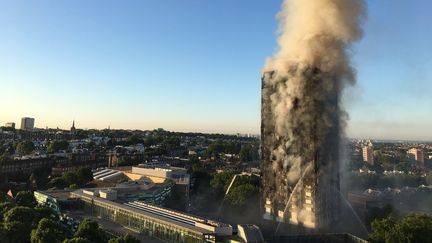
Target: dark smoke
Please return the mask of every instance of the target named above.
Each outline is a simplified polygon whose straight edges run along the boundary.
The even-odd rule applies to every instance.
[[[343,89],[348,84],[354,84],[355,78],[354,71],[350,64],[348,48],[353,42],[361,37],[361,24],[364,14],[364,2],[360,0],[285,0],[279,18],[281,25],[281,33],[279,39],[279,48],[274,57],[269,59],[264,69],[262,88],[262,134],[264,182],[263,187],[264,199],[271,199],[273,206],[283,211],[292,193],[296,199],[284,216],[289,219],[294,214],[298,222],[305,223],[313,221],[320,226],[327,221],[336,220],[339,207],[338,197],[339,183],[339,165],[340,143],[347,117],[341,106],[340,101]],[[314,202],[312,210],[305,206],[305,188],[310,188]],[[301,185],[296,191],[292,191],[300,180]]]

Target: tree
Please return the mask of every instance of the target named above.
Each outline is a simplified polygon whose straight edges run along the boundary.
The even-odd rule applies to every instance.
[[[62,189],[66,187],[67,185],[67,184],[64,178],[62,177],[55,177],[57,178],[53,178],[48,184],[49,187],[52,187],[58,189]]]
[[[232,172],[220,172],[222,173],[217,173],[213,174],[213,177],[210,182],[210,186],[214,189],[220,193],[224,193],[225,191],[228,187],[234,175],[234,173]]]
[[[59,223],[50,219],[49,219],[44,218],[39,221],[38,226],[36,229],[32,230],[31,235],[31,242],[34,243],[60,243],[66,238],[63,229]]]
[[[3,153],[0,157],[0,165],[3,164],[7,164],[11,162],[12,160],[9,153],[7,152]]]
[[[26,207],[18,206],[13,208],[6,212],[4,216],[4,225],[5,231],[7,238],[10,242],[30,242],[30,235],[32,227],[33,227],[34,215],[33,209]]]
[[[432,172],[428,172],[425,179],[428,185],[432,185]]]
[[[129,235],[125,235],[127,236],[119,237],[115,238],[108,241],[110,242],[107,243],[140,243],[140,240],[136,239],[136,238]]]
[[[51,219],[49,218],[57,219],[57,214],[55,214],[54,210],[51,208],[47,206],[42,205],[38,205],[34,208],[35,210],[35,221],[38,222],[42,219],[44,218]]]
[[[18,206],[33,208],[37,203],[35,199],[34,194],[30,191],[22,191],[18,192],[15,198],[15,201]]]
[[[3,221],[3,218],[6,212],[13,208],[13,207],[12,203],[8,202],[2,202],[4,203],[0,203],[0,222]]]
[[[391,218],[376,220],[372,223],[372,231],[369,236],[370,241],[376,243],[390,243],[397,242],[395,243],[414,242],[424,242],[428,243],[432,242],[432,216],[424,214],[410,214],[398,222]]]
[[[5,240],[7,237],[4,227],[3,229],[3,225],[0,224],[0,239],[4,239],[6,243],[7,241]]]
[[[61,150],[67,150],[69,146],[69,143],[67,141],[61,140],[54,140],[49,143],[47,151],[49,153],[55,153],[60,151]]]
[[[403,236],[399,240],[399,242],[432,242],[432,216],[424,214],[410,214],[403,219],[398,225],[398,231],[401,232],[400,236]]]
[[[29,141],[23,141],[19,143],[18,143],[16,148],[16,152],[21,155],[27,155],[34,151],[35,146],[34,146],[33,142]]]
[[[396,218],[398,214],[398,213],[395,208],[391,205],[387,205],[381,208],[377,207],[375,207],[370,209],[366,215],[365,220],[367,226],[370,227],[371,224],[374,220],[379,219],[384,219],[389,217],[394,218]]]
[[[79,184],[82,185],[86,184],[91,181],[93,180],[93,174],[90,168],[86,167],[81,167],[83,168],[79,168],[77,172],[78,180]]]
[[[395,220],[390,218],[387,218],[383,219],[378,219],[373,221],[371,225],[372,229],[372,231],[369,235],[369,239],[371,242],[378,243],[385,243],[389,242],[390,243],[391,235],[392,234],[396,224]]]
[[[248,200],[258,193],[258,189],[254,186],[251,184],[245,184],[232,188],[227,196],[227,199],[230,204],[237,206],[241,206],[245,205]]]
[[[208,157],[218,157],[220,152],[221,153],[224,152],[224,145],[222,141],[221,140],[217,140],[215,141],[209,145],[205,152],[205,156]]]
[[[62,176],[66,184],[67,185],[78,184],[79,178],[78,180],[78,175],[76,173],[72,172],[68,172],[66,173]]]
[[[38,188],[45,188],[47,184],[49,181],[49,177],[51,174],[51,167],[46,166],[46,167],[39,168],[34,170],[30,176],[29,181]]]
[[[121,155],[118,159],[116,163],[118,167],[119,166],[128,166],[136,164],[136,161],[133,160],[131,156],[127,155]]]
[[[62,242],[64,243],[93,243],[85,238],[79,237],[75,237],[71,239],[67,239]]]
[[[74,235],[74,237],[79,237],[84,238],[92,242],[97,243],[105,243],[106,241],[106,237],[104,232],[99,226],[97,222],[89,219],[84,219],[79,226],[78,229]]]
[[[188,156],[188,159],[189,163],[193,165],[193,164],[200,163],[199,157],[195,154],[192,154]]]
[[[0,203],[5,202],[5,195],[1,190],[0,193]]]

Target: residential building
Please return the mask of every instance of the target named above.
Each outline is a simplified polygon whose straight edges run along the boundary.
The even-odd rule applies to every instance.
[[[106,167],[107,163],[107,159],[104,154],[100,154],[92,152],[84,152],[80,153],[73,153],[67,154],[65,158],[59,156],[56,160],[56,165],[52,169],[52,176],[60,176],[68,172],[72,172],[77,170],[80,168],[85,167],[94,169],[102,167]]]
[[[415,161],[421,165],[424,165],[424,154],[422,149],[418,148],[410,148],[412,149],[408,150],[408,156]]]
[[[51,167],[54,163],[55,161],[45,156],[34,156],[30,157],[26,157],[18,159],[14,159],[4,163],[0,164],[0,174],[6,174],[11,175],[20,173],[21,174],[31,174],[34,170],[45,167]]]
[[[374,160],[373,147],[370,145],[363,147],[362,151],[363,157],[363,161],[369,163],[370,165],[374,165]]]
[[[21,129],[24,130],[32,130],[34,128],[34,124],[35,120],[34,118],[24,117],[21,120]]]

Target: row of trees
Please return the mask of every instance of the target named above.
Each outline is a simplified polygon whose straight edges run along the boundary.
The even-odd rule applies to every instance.
[[[237,176],[229,192],[226,196],[226,200],[233,206],[242,206],[246,204],[248,200],[255,196],[259,194],[259,178],[255,176]],[[217,197],[224,197],[227,190],[231,182],[235,175],[235,172],[222,172],[212,174],[212,178],[210,181],[210,186],[215,190]]]
[[[36,201],[31,191],[22,191],[17,193],[14,202],[6,202],[4,196],[0,194],[0,241],[3,243],[62,243],[60,242],[69,243],[139,243],[140,241],[131,236],[127,235],[126,236],[109,239],[103,230],[99,226],[97,222],[86,219],[81,223],[71,239],[67,239],[67,235],[72,235],[68,228],[61,224],[56,214],[48,207],[37,205]]]
[[[21,156],[28,155],[29,155],[35,150],[35,146],[33,142],[29,140],[24,140],[13,144],[12,147],[3,148],[2,150],[3,150],[1,154],[8,157],[12,154],[15,153]],[[53,153],[57,152],[61,150],[67,150],[69,146],[68,142],[64,140],[53,140],[48,144],[47,148],[47,152],[49,153]]]
[[[28,191],[21,191],[16,195],[15,202],[2,202],[0,205],[0,239],[5,243],[25,243],[30,242],[31,234],[31,230],[36,228],[40,220],[45,218],[47,219],[53,217],[52,209],[37,205],[32,192]]]
[[[77,230],[74,234],[72,238],[68,239],[66,237],[65,231],[62,225],[55,221],[51,219],[43,218],[45,219],[40,220],[36,229],[33,229],[31,233],[31,243],[98,243],[139,243],[139,240],[129,235],[109,239],[103,229],[99,227],[98,222],[87,219],[84,219],[80,224]]]
[[[432,174],[429,174],[425,177],[418,175],[403,174],[389,175],[384,176],[375,174],[361,174],[350,172],[346,174],[347,181],[346,179],[347,185],[345,186],[351,190],[364,190],[370,188],[380,189],[393,188],[401,188],[406,186],[411,187],[417,187],[421,185],[432,185]]]
[[[393,243],[420,242],[425,243],[432,242],[432,216],[424,214],[410,214],[403,218],[399,219],[393,217],[389,217],[382,219],[378,219],[372,222],[372,231],[369,236],[369,240],[374,243]]]
[[[258,144],[254,143],[244,143],[228,141],[217,140],[210,144],[204,153],[204,157],[219,157],[220,153],[233,154],[239,154],[241,161],[253,161],[259,159],[259,154],[258,152],[259,148]]]
[[[68,172],[63,175],[64,176],[53,178],[49,183],[48,181],[48,186],[49,188],[58,189],[63,189],[67,187],[74,189],[81,187],[85,185],[89,182],[93,180],[93,176],[92,172],[90,168],[82,167],[83,168],[79,168],[76,172]]]

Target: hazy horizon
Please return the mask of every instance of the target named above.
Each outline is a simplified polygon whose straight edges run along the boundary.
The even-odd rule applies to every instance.
[[[168,130],[219,133],[245,133],[258,134],[260,125],[260,78],[265,59],[273,54],[276,48],[277,22],[275,17],[282,1],[266,2],[254,0],[203,2],[192,0],[173,3],[132,1],[127,4],[110,1],[46,1],[30,2],[20,1],[0,2],[0,51],[2,55],[0,59],[0,101],[4,106],[0,114],[0,125],[13,121],[19,126],[21,117],[34,117],[36,126],[69,129],[75,119],[77,128],[148,129],[163,128]],[[401,140],[432,140],[432,98],[429,94],[432,87],[431,50],[432,34],[425,31],[432,18],[428,13],[432,3],[422,0],[413,4],[404,1],[380,2],[368,0],[369,14],[364,27],[365,37],[353,47],[353,64],[358,74],[357,85],[346,91],[344,105],[350,116],[347,129],[348,137]]]

